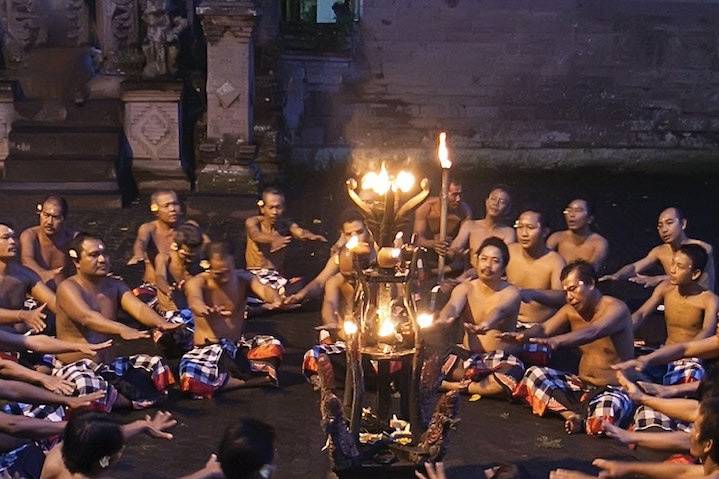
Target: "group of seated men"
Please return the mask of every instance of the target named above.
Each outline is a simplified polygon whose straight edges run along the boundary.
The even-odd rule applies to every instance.
[[[308,282],[284,274],[287,245],[293,240],[327,242],[284,216],[285,197],[278,189],[265,189],[258,204],[259,214],[246,219],[246,269],[240,270],[226,244],[212,242],[196,222],[186,221],[176,193],[160,190],[151,197],[150,208],[156,219],[140,226],[129,264],[143,264],[145,285],[134,289],[110,273],[110,256],[101,237],[72,230],[65,222],[69,207],[61,197],[51,196],[38,205],[40,224],[23,231],[18,244],[12,225],[0,222],[0,349],[9,352],[0,362],[7,405],[0,419],[0,447],[9,463],[30,440],[57,436],[59,427],[48,427],[48,420],[62,421],[66,408],[90,408],[104,412],[121,408],[143,408],[158,404],[178,375],[180,389],[195,397],[211,397],[219,391],[261,384],[274,385],[284,348],[274,336],[258,335],[248,339],[243,333],[250,298],[267,310],[291,308],[323,294],[321,344],[307,352],[303,366],[307,377],[314,376],[317,355],[343,352],[333,333],[354,295],[345,244],[354,235],[361,245],[352,251],[372,263],[378,247],[359,212],[347,211],[341,219],[340,235],[321,274]],[[688,432],[691,423],[666,398],[695,396],[706,375],[703,359],[719,356],[716,336],[718,299],[713,292],[714,272],[711,246],[685,236],[686,219],[677,207],[661,211],[657,226],[662,243],[641,259],[599,279],[597,275],[608,255],[608,241],[592,230],[593,215],[586,199],[571,200],[564,213],[568,229],[550,234],[544,214],[536,209],[522,210],[512,228],[504,222],[512,203],[507,187],[492,188],[485,202],[485,218],[473,221],[470,207],[461,201],[462,185],[454,179],[449,188],[448,238],[439,239],[439,198],[431,198],[416,211],[414,229],[418,245],[428,250],[423,260],[429,272],[443,255],[456,278],[445,285],[452,291],[446,304],[436,315],[435,328],[448,328],[461,321],[466,334],[444,363],[442,388],[479,395],[522,398],[539,416],[551,411],[564,418],[567,431],[622,436],[614,427],[632,425],[633,435],[652,430]],[[668,333],[665,346],[636,359],[634,331],[662,304]],[[656,288],[647,302],[633,314],[620,299],[601,294],[600,281],[629,279]],[[153,339],[165,354],[118,355],[113,338],[128,340]],[[558,348],[580,348],[581,358],[576,375],[551,359]],[[640,275],[655,263],[665,269],[662,277]],[[180,358],[176,374],[171,370],[167,358]],[[129,326],[132,319],[151,331]]]
[[[661,210],[656,227],[662,243],[651,249],[645,257],[598,278],[610,251],[608,241],[592,229],[593,217],[589,203],[583,199],[571,200],[563,212],[568,229],[551,233],[542,210],[530,208],[520,212],[511,228],[504,220],[512,202],[506,186],[493,187],[485,201],[485,218],[473,221],[471,210],[461,199],[462,185],[452,180],[448,194],[447,239],[439,239],[439,198],[430,198],[416,211],[414,226],[417,244],[435,253],[426,255],[425,266],[436,267],[438,255],[444,255],[456,278],[447,282],[451,297],[435,316],[434,328],[445,328],[450,341],[454,324],[463,324],[463,340],[449,354],[442,369],[444,390],[458,390],[477,397],[492,396],[511,398],[526,403],[536,415],[555,414],[563,417],[567,433],[605,434],[629,443],[644,443],[664,450],[680,443],[680,451],[689,452],[689,433],[698,416],[698,392],[706,377],[707,360],[719,357],[717,330],[718,298],[714,290],[714,261],[710,244],[686,236],[687,220],[679,208]],[[289,301],[302,300],[325,290],[321,314],[325,330],[320,343],[305,354],[304,372],[310,379],[316,374],[319,355],[342,353],[343,343],[330,338],[352,297],[352,279],[342,271],[341,254],[336,254],[321,273]],[[654,289],[648,300],[634,312],[620,299],[601,293],[601,282],[628,280]],[[644,322],[662,311],[667,335],[663,346],[648,354],[634,334]],[[350,212],[342,219],[341,234],[345,242],[352,234],[376,248],[362,218]],[[577,370],[561,360],[568,355],[553,355],[554,350],[578,349],[580,357]],[[663,274],[651,276],[641,274],[653,267],[663,268]],[[670,434],[651,436],[656,432],[677,432],[679,440]]]

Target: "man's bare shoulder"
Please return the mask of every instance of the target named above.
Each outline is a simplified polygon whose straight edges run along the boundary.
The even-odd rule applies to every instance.
[[[548,263],[554,268],[558,268],[560,269],[565,266],[565,262],[561,255],[557,251],[549,250],[545,255],[543,259]]]
[[[547,246],[553,249],[557,247],[558,243],[559,243],[564,239],[566,231],[557,231],[552,233],[548,236],[548,237],[546,241]]]
[[[41,281],[40,277],[31,269],[17,261],[11,262],[6,274],[14,277],[20,280],[25,283],[33,284]]]
[[[630,315],[630,311],[627,305],[621,300],[617,298],[610,296],[606,295],[602,297],[602,301],[606,308],[605,313],[615,313],[625,314],[628,318]]]
[[[592,233],[591,233],[587,239],[587,242],[600,246],[608,246],[608,240],[604,237],[598,233],[594,232]]]
[[[438,199],[437,197],[430,197],[420,206],[416,209],[415,216],[418,217],[426,216],[430,209],[433,204],[437,203]]]
[[[696,239],[691,239],[691,238],[687,240],[686,244],[696,244],[703,247],[707,253],[708,254],[713,254],[713,247],[708,243],[704,241]]]
[[[521,255],[522,253],[522,246],[518,243],[509,243],[511,244],[507,245],[510,255],[510,259],[516,255]]]
[[[713,292],[708,290],[703,290],[699,295],[700,302],[706,307],[713,306],[719,304],[719,296]]]
[[[157,227],[156,224],[156,220],[154,220],[141,224],[138,230],[138,236],[146,236],[154,232]]]
[[[499,292],[504,296],[507,301],[512,301],[516,300],[521,301],[520,289],[513,285],[506,282],[506,286]]]
[[[262,216],[258,215],[254,215],[256,216],[252,216],[248,217],[245,221],[245,224],[247,227],[252,226],[256,226],[259,222]]]
[[[40,226],[34,226],[24,229],[20,235],[20,241],[34,241],[37,239]]]

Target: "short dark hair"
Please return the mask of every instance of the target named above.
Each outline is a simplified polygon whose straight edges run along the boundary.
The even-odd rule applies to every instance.
[[[546,220],[546,216],[542,210],[533,206],[528,206],[521,210],[521,211],[518,217],[522,215],[524,213],[529,212],[537,214],[539,218],[539,223],[541,224],[542,228],[548,227]]]
[[[69,207],[67,201],[62,197],[58,195],[49,195],[43,199],[43,200],[40,204],[41,209],[46,202],[53,202],[59,205],[62,211],[63,218],[66,217],[69,211]]]
[[[365,219],[361,212],[355,208],[348,208],[341,213],[340,220],[340,226],[344,225],[344,224],[353,222],[358,221],[364,223]]]
[[[682,209],[678,207],[674,206],[669,206],[665,208],[659,213],[672,209],[675,210],[677,218],[680,220],[685,220],[687,219]]]
[[[102,458],[117,454],[124,445],[124,439],[121,427],[113,418],[105,414],[93,413],[89,413],[72,416],[64,430],[61,452],[65,466],[73,474],[77,473],[90,476],[97,474],[101,469],[100,462]]]
[[[509,250],[506,244],[502,239],[495,236],[492,236],[485,239],[480,245],[476,252],[476,256],[479,256],[481,252],[485,247],[489,246],[493,246],[499,249],[502,254],[503,262],[503,267],[505,267],[509,264],[510,256]]]
[[[218,452],[218,459],[225,477],[229,479],[251,479],[265,464],[271,464],[274,458],[274,429],[264,422],[249,418],[243,418],[237,424],[229,426],[225,431]]]
[[[508,194],[511,198],[512,194],[511,190],[508,185],[507,185],[503,183],[494,183],[489,189],[487,195],[488,196],[490,195],[492,191],[497,190],[501,190]]]
[[[448,184],[453,184],[458,186],[462,186],[462,180],[457,176],[453,174],[451,174],[449,175]]]
[[[278,195],[284,197],[285,195],[281,190],[275,187],[267,187],[262,191],[261,196],[263,200],[267,194],[273,194]]]
[[[563,281],[571,272],[576,271],[578,279],[586,283],[597,284],[597,274],[595,269],[590,262],[581,259],[570,262],[563,268],[560,274],[560,280]]]
[[[15,230],[15,228],[12,222],[3,220],[0,220],[0,226],[4,226],[8,228],[8,229]]]
[[[210,259],[216,256],[224,259],[228,257],[233,255],[227,243],[223,242],[211,242],[207,247],[207,258]]]
[[[698,435],[698,440],[713,440],[713,446],[709,453],[709,457],[715,462],[719,461],[719,396],[713,395],[709,395],[703,397],[700,403],[699,411],[703,418]]]
[[[85,240],[98,240],[104,243],[104,241],[99,236],[92,233],[84,232],[78,232],[75,236],[70,243],[68,250],[68,254],[75,260],[79,260],[81,256],[82,252],[82,245]],[[74,258],[71,251],[75,251],[77,258]]]
[[[195,224],[189,222],[181,225],[175,230],[174,238],[176,243],[179,245],[186,245],[192,247],[197,247],[202,245],[204,241],[203,233],[199,227]]]
[[[590,203],[587,199],[579,197],[578,197],[571,200],[570,200],[569,204],[570,204],[575,201],[582,201],[585,203],[588,216],[589,215],[593,215],[593,211],[592,207]]]
[[[677,251],[686,255],[691,261],[693,270],[698,270],[703,273],[708,261],[708,255],[704,247],[698,244],[684,244],[679,247]]]
[[[156,204],[157,202],[157,198],[161,195],[167,194],[171,194],[178,198],[178,197],[177,193],[173,190],[165,189],[160,189],[152,193],[150,203],[152,204]]]

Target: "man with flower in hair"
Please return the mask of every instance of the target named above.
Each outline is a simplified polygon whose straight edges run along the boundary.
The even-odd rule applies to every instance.
[[[584,199],[575,199],[570,202],[563,212],[567,226],[566,230],[554,232],[546,240],[547,247],[558,252],[566,262],[570,262],[578,259],[582,259],[592,264],[596,271],[600,271],[607,257],[609,248],[608,241],[590,228],[594,221],[591,207],[588,201]]]
[[[596,272],[590,264],[581,260],[570,263],[563,269],[560,276],[567,303],[550,318],[523,331],[503,333],[501,339],[518,343],[531,342],[545,345],[554,350],[561,347],[578,347],[582,353],[577,375],[546,367],[530,366],[514,392],[514,396],[523,400],[532,407],[534,413],[540,416],[551,410],[565,418],[565,429],[569,434],[585,430],[587,434],[601,434],[604,420],[618,425],[629,419],[635,407],[627,393],[620,389],[613,365],[634,357],[633,329],[629,309],[621,300],[601,294],[597,286]]]
[[[69,252],[78,273],[61,283],[57,293],[57,335],[59,339],[90,344],[102,343],[115,336],[128,340],[150,338],[150,332],[135,329],[117,321],[120,310],[142,324],[163,331],[176,329],[180,326],[169,323],[136,297],[122,280],[110,276],[110,258],[103,241],[98,237],[81,232],[73,240]],[[162,398],[166,389],[175,382],[171,372],[162,357],[141,354],[125,357],[117,357],[116,349],[112,347],[100,352],[96,358],[80,353],[67,353],[58,355],[59,362],[52,373],[75,384],[75,392],[80,395],[100,390],[106,392],[105,398],[97,407],[108,412],[114,407],[144,408],[154,404]]]
[[[442,382],[442,389],[463,391],[473,394],[511,397],[512,392],[524,373],[524,364],[513,354],[519,351],[516,344],[502,342],[500,333],[514,331],[521,302],[520,291],[503,279],[510,256],[507,246],[502,239],[492,236],[482,241],[472,259],[472,265],[478,273],[478,279],[461,283],[453,289],[450,299],[438,316],[437,324],[451,325],[458,319],[462,320],[466,333],[464,343],[451,353],[443,368],[446,380]]]
[[[257,204],[259,208],[259,215],[249,217],[245,222],[247,237],[245,257],[247,270],[258,277],[261,282],[277,290],[282,296],[289,295],[299,291],[304,284],[301,277],[286,278],[284,269],[287,247],[293,239],[305,241],[318,241],[327,242],[327,238],[300,227],[296,222],[284,217],[285,207],[285,196],[281,191],[275,188],[266,188]]]
[[[155,284],[154,260],[157,253],[168,254],[173,241],[176,228],[183,223],[182,207],[176,193],[170,190],[159,190],[152,194],[150,202],[150,210],[157,218],[140,226],[133,247],[133,255],[127,263],[129,266],[143,262],[145,266],[144,281],[149,284]]]
[[[284,353],[283,345],[275,337],[262,335],[246,338],[244,334],[248,293],[253,292],[271,308],[278,308],[283,305],[277,290],[261,283],[257,277],[243,270],[236,270],[233,257],[224,243],[211,243],[207,249],[209,268],[186,282],[185,293],[195,321],[194,348],[182,357],[179,368],[181,389],[197,397],[211,398],[216,392],[258,385],[277,385],[277,369]]]
[[[66,252],[69,244],[76,232],[65,224],[68,212],[68,204],[64,198],[54,195],[50,195],[38,204],[39,225],[27,228],[20,234],[21,262],[40,276],[41,280],[52,289],[55,290],[57,286],[65,277],[65,268],[72,265],[67,262]]]

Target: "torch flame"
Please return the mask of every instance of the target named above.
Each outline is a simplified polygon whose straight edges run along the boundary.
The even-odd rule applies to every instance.
[[[449,158],[448,150],[446,144],[446,132],[441,132],[439,138],[439,142],[438,155],[442,169],[448,169],[452,167],[452,163]]]
[[[379,195],[384,195],[389,191],[392,185],[389,174],[383,162],[379,173],[369,172],[363,176],[361,181],[363,190],[372,190]]]
[[[355,234],[353,234],[349,240],[347,242],[345,246],[349,251],[353,251],[359,244],[359,237]]]

